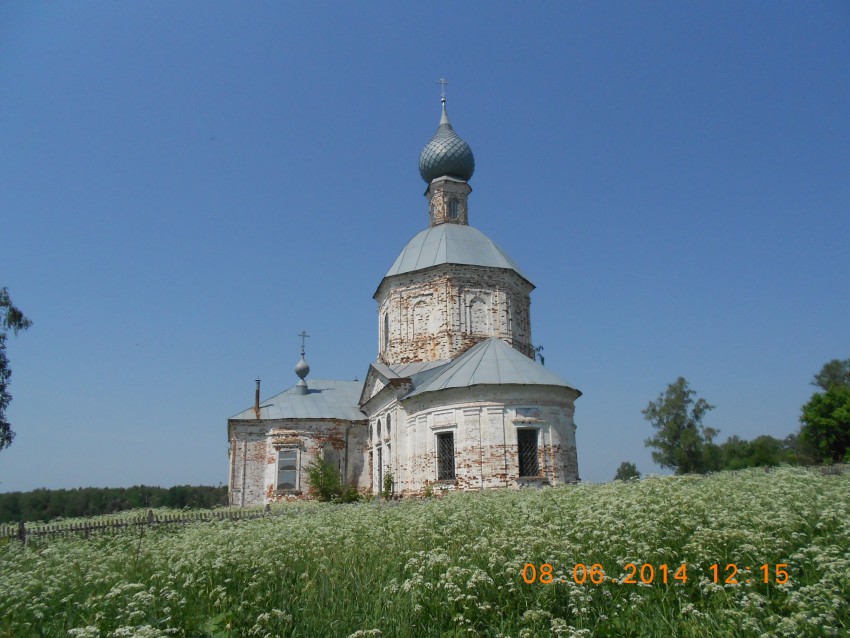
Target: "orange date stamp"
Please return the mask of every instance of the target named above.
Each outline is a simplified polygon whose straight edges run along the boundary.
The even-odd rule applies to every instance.
[[[583,563],[577,563],[572,567],[571,580],[578,585],[589,584],[600,585],[604,583],[612,583],[642,585],[688,583],[688,564],[682,564],[677,566],[627,563],[619,577],[612,577],[606,574],[602,564],[587,565]],[[758,583],[771,584],[784,584],[790,581],[787,563],[781,563],[756,565],[754,571],[749,564],[741,569],[734,563],[728,563],[724,567],[716,563],[708,567],[706,576],[716,584],[737,585]],[[538,582],[545,585],[569,582],[568,576],[556,574],[553,564],[545,563],[538,565],[526,563],[521,572],[522,579],[527,584]],[[691,566],[692,572],[699,568]]]

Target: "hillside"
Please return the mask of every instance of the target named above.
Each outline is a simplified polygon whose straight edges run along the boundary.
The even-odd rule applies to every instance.
[[[637,482],[581,485],[535,491],[459,494],[439,500],[329,505],[314,503],[287,505],[284,515],[248,522],[216,522],[81,538],[56,538],[24,546],[12,540],[0,548],[0,636],[393,636],[505,636],[529,638],[547,636],[846,636],[850,625],[850,474],[826,475],[815,469],[782,468],[767,472],[761,469],[696,477],[653,477]]]

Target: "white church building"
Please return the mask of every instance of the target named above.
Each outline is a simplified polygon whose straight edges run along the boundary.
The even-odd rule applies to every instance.
[[[320,455],[337,467],[344,481],[362,492],[381,493],[386,476],[391,475],[396,496],[421,495],[427,491],[533,487],[578,482],[573,403],[582,393],[536,361],[531,338],[530,305],[531,281],[501,248],[469,224],[469,181],[475,169],[471,147],[454,132],[443,101],[442,117],[436,132],[420,153],[419,171],[428,186],[429,226],[413,237],[402,250],[372,295],[377,302],[379,353],[362,382],[310,379],[304,351],[295,369],[298,384],[262,402],[258,382],[254,406],[228,419],[229,460],[229,501],[232,506],[256,505],[309,495],[306,466]]]

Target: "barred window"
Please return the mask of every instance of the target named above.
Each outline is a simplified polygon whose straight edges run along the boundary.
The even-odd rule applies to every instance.
[[[455,480],[455,464],[454,437],[454,433],[443,433],[437,435],[437,480]]]
[[[298,451],[293,449],[286,450],[280,450],[278,454],[278,465],[277,490],[297,490],[297,461]]]
[[[517,429],[518,444],[519,472],[519,477],[534,477],[539,476],[538,455],[538,431],[535,429]]]

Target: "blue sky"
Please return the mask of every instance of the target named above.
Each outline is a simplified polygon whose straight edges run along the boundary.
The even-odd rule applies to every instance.
[[[449,117],[476,155],[469,221],[504,248],[538,287],[532,295],[532,338],[543,346],[547,366],[584,391],[576,406],[579,465],[583,480],[608,481],[622,460],[632,460],[643,473],[658,472],[643,441],[652,433],[640,410],[680,375],[716,408],[705,421],[726,436],[786,435],[797,430],[800,406],[812,395],[811,378],[828,359],[850,357],[850,106],[850,6],[846,2],[234,3],[208,2],[12,2],[0,3],[0,247],[0,281],[34,325],[8,343],[13,370],[9,416],[19,436],[0,456],[0,489],[227,483],[226,418],[252,405],[255,377],[261,377],[264,399],[294,384],[300,330],[309,331],[308,356],[314,378],[362,379],[377,353],[377,310],[371,296],[404,244],[428,223],[417,157],[439,123],[439,78],[447,77]]]

